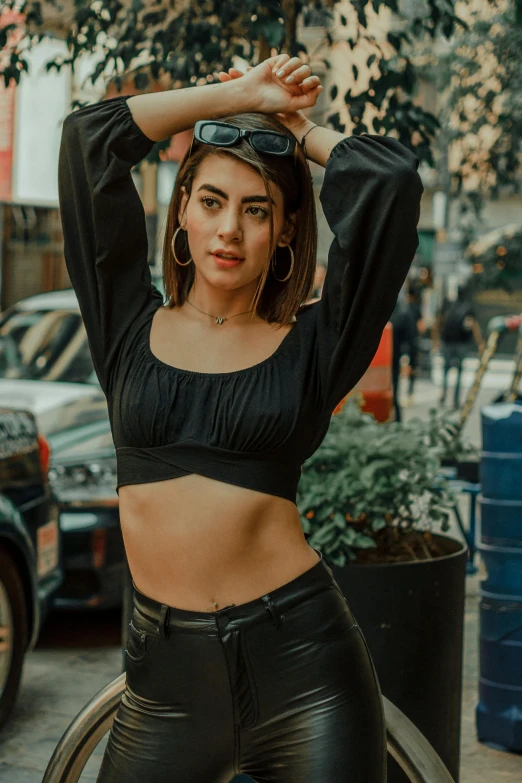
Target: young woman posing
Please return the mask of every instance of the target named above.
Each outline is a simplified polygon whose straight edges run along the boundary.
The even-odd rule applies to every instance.
[[[379,687],[364,640],[323,555],[306,543],[295,501],[301,466],[323,441],[333,409],[361,377],[372,359],[415,252],[421,187],[415,156],[393,139],[369,135],[351,138],[309,122],[300,110],[316,104],[320,82],[299,59],[282,55],[266,60],[245,73],[220,74],[221,84],[102,101],[66,118],[60,156],[59,185],[67,264],[85,322],[96,371],[107,398],[117,458],[121,524],[134,587],[134,611],[127,644],[127,685],[113,724],[98,779],[99,783],[226,783],[241,770],[260,783],[336,783],[344,776],[352,783],[377,783],[385,779],[385,735]],[[157,141],[195,126],[195,140],[180,166],[169,211],[164,252],[166,302],[151,283],[143,209],[129,173]],[[320,198],[334,236],[321,300],[304,305],[312,289],[316,257],[317,228],[312,182],[306,156],[326,168]]]

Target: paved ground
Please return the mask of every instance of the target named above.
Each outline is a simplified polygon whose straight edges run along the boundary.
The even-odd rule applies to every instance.
[[[44,629],[38,647],[28,656],[21,693],[13,719],[0,738],[0,783],[41,783],[43,773],[56,744],[74,716],[89,699],[108,682],[120,673],[121,659],[119,645],[119,616],[117,612],[88,615],[53,615]],[[467,578],[465,633],[461,783],[519,783],[522,779],[522,756],[494,750],[476,742],[474,726],[474,711],[477,700],[478,587],[480,575]],[[466,434],[478,444],[480,440],[479,409],[507,384],[510,365],[499,361],[485,378],[484,389],[480,394],[477,407],[466,428]],[[424,415],[437,398],[437,386],[423,379],[417,383],[415,405],[404,410],[406,419],[414,415]],[[81,778],[82,783],[94,783],[105,744],[104,740],[93,755]],[[471,382],[471,368],[465,375],[464,382]],[[436,361],[433,376],[438,380],[439,369]]]

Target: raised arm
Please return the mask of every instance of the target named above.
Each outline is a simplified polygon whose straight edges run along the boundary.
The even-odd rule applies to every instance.
[[[345,137],[323,128],[310,131],[306,141],[309,156],[318,163],[326,157],[326,166],[320,199],[326,219],[334,236],[329,252],[327,272],[320,301],[312,304],[306,317],[315,318],[316,346],[316,364],[319,374],[320,406],[330,412],[355,385],[367,369],[378,347],[383,330],[390,317],[418,246],[417,225],[423,188],[417,171],[418,161],[415,155],[393,138],[371,135]],[[339,140],[331,147],[336,136]]]
[[[119,97],[89,106],[69,115],[64,122],[60,151],[58,176],[60,210],[64,236],[64,253],[69,275],[79,301],[95,369],[104,393],[109,394],[111,374],[117,360],[124,339],[150,306],[157,307],[162,303],[161,294],[153,287],[147,257],[147,240],[144,210],[131,176],[131,168],[148,153],[153,144],[135,124],[124,97]]]

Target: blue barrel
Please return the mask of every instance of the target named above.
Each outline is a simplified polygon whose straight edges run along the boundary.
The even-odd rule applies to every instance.
[[[522,596],[508,600],[493,600],[482,597],[480,608],[480,662],[479,701],[476,712],[477,735],[480,741],[491,743],[513,751],[519,751],[522,746]]]
[[[506,600],[517,600],[522,594],[522,545],[510,547],[479,543],[478,548],[488,576],[481,582],[480,595],[486,598]]]
[[[483,543],[509,546],[513,543],[522,542],[522,500],[509,500],[486,497],[479,495],[481,539]]]
[[[479,740],[497,745],[512,751],[522,751],[522,405],[501,403],[484,407],[481,412],[483,449],[481,457],[481,542],[478,546],[487,576],[480,584],[480,658],[479,701],[476,711],[477,732]]]
[[[515,403],[500,403],[498,404],[485,406],[481,409],[482,431],[482,449],[487,452],[502,452],[516,454],[522,454],[522,405]]]
[[[501,452],[496,453],[483,451],[482,453],[480,470],[482,491],[484,497],[502,499],[517,499],[522,500],[522,454],[516,454]]]
[[[482,449],[480,474],[481,476],[482,494],[485,498],[494,498],[506,500],[522,500],[522,406],[515,403],[501,403],[501,404],[485,406],[482,410]]]

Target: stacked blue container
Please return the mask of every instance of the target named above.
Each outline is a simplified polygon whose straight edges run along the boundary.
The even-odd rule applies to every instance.
[[[482,445],[481,474],[482,494],[480,498],[481,516],[481,542],[478,546],[487,574],[480,587],[480,660],[479,701],[476,712],[477,733],[479,740],[498,745],[510,751],[522,751],[522,405],[506,403],[486,406],[482,409]]]

